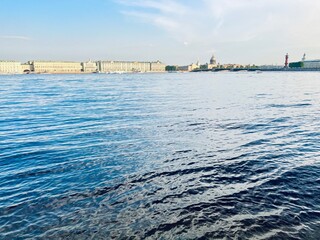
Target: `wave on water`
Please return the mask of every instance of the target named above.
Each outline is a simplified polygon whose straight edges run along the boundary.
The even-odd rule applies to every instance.
[[[303,82],[295,73],[278,74],[274,73],[254,75],[249,73],[239,75],[212,73],[206,74],[182,74],[88,75],[47,75],[40,79],[33,76],[0,76],[0,82],[4,90],[0,97],[1,112],[0,117],[0,239],[318,239],[320,235],[320,131],[319,103],[320,89],[318,73],[309,73]]]

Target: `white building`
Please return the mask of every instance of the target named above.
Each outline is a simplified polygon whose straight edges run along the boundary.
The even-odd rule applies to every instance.
[[[80,63],[82,64],[82,71],[85,73],[93,73],[97,72],[97,63],[90,60],[88,62],[84,62]]]
[[[207,64],[207,69],[212,69],[217,67],[217,63],[216,59],[214,55],[213,54],[210,60],[210,62],[211,63]]]
[[[0,74],[18,74],[22,73],[21,64],[20,62],[12,61],[0,61]]]
[[[165,64],[161,63],[160,61],[154,62],[140,62],[120,61],[98,61],[97,64],[98,71],[103,73],[114,72],[164,72],[165,70]]]
[[[150,71],[153,72],[164,72],[165,70],[166,65],[158,60],[159,61],[153,62],[151,62],[150,65]]]
[[[305,68],[316,69],[314,68],[320,69],[320,60],[307,60],[303,61],[303,68]]]
[[[81,73],[82,71],[82,66],[80,62],[57,61],[32,61],[28,63],[33,66],[31,66],[32,70],[36,73],[48,73],[52,74],[57,73],[57,74],[74,73]]]

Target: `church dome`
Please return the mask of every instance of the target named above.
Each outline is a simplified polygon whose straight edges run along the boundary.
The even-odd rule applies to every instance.
[[[216,64],[216,60],[214,55],[213,54],[210,60],[210,64]]]

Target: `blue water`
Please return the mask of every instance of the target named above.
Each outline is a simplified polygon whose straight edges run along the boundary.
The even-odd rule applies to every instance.
[[[225,239],[320,239],[320,73],[240,73],[229,73],[86,75],[40,75],[0,76],[0,239]]]

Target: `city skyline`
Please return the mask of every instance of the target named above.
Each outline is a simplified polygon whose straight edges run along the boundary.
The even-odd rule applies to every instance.
[[[139,60],[148,61],[159,60],[167,64],[188,64],[199,59],[204,64],[214,52],[219,62],[226,63],[255,64],[283,64],[285,53],[289,52],[291,60],[299,60],[305,52],[309,59],[319,58],[320,54],[320,31],[314,23],[320,22],[320,17],[317,13],[320,9],[320,3],[310,0],[281,1],[269,0],[252,1],[248,0],[228,0],[224,1],[208,0],[193,1],[165,0],[130,1],[126,0],[87,0],[47,1],[33,0],[27,1],[17,0],[13,1],[3,0],[0,4],[0,19],[4,23],[0,31],[0,41],[1,59],[12,59],[22,61],[33,59],[46,59],[78,61],[81,59],[122,60],[134,61]]]

